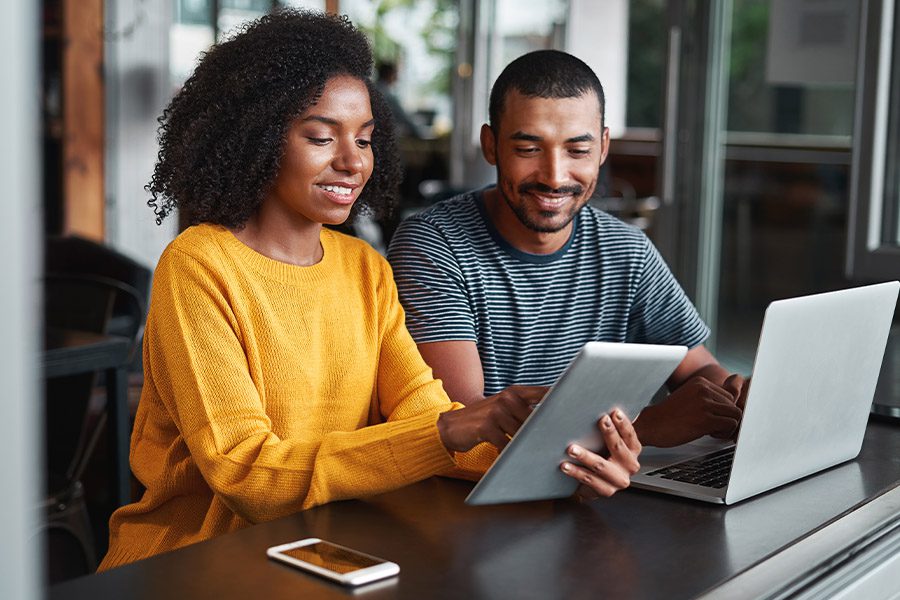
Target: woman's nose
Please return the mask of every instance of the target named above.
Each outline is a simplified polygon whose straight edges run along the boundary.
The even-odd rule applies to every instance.
[[[334,168],[339,171],[354,173],[362,171],[364,164],[362,153],[363,149],[359,148],[355,139],[349,142],[342,142],[339,147],[334,162]]]

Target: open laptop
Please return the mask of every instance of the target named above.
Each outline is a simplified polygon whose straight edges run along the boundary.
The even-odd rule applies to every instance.
[[[642,469],[632,477],[632,486],[715,503],[731,504],[856,457],[860,450],[896,304],[900,282],[892,282],[772,302],[766,311],[740,431],[735,444],[711,443],[708,438],[673,449],[648,449],[641,457]]]

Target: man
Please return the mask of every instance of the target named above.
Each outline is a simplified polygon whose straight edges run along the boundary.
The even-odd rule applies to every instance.
[[[402,223],[388,250],[410,330],[421,352],[453,400],[468,404],[513,384],[551,385],[585,341],[605,341],[687,345],[691,350],[666,383],[671,393],[663,402],[645,409],[634,424],[643,445],[673,446],[704,435],[732,436],[742,415],[737,401],[745,382],[739,375],[730,375],[703,345],[710,332],[650,241],[640,231],[588,206],[609,147],[609,131],[604,125],[605,98],[598,78],[584,62],[564,52],[548,50],[529,53],[513,61],[497,79],[490,96],[490,123],[481,128],[482,155],[497,170],[497,185],[442,202]]]

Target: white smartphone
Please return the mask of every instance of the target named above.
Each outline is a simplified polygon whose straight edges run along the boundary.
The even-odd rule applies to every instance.
[[[352,549],[315,538],[309,538],[298,541],[267,548],[267,556],[274,559],[345,585],[354,586],[368,583],[399,574],[399,565]]]

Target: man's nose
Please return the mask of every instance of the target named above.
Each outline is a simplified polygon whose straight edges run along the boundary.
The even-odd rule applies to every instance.
[[[565,161],[563,156],[558,152],[547,152],[543,158],[540,175],[541,179],[541,183],[555,190],[563,186],[567,182]]]

